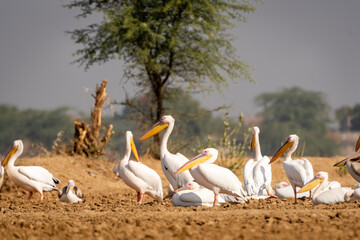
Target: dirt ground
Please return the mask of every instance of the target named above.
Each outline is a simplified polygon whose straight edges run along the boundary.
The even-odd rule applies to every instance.
[[[82,203],[69,204],[58,202],[57,192],[45,193],[45,199],[41,202],[37,192],[31,200],[27,200],[27,193],[14,185],[5,177],[5,182],[0,194],[0,239],[160,239],[316,239],[360,239],[360,202],[315,206],[304,199],[300,200],[298,205],[293,205],[293,199],[281,200],[275,199],[253,200],[245,204],[226,204],[222,206],[212,208],[206,207],[174,207],[169,199],[163,202],[155,202],[148,196],[144,196],[144,204],[139,207],[136,203],[136,193],[113,174],[112,167],[116,164],[105,160],[92,160],[75,157],[38,157],[18,160],[16,165],[36,165],[45,167],[55,176],[61,180],[60,187],[65,186],[70,178],[82,189],[85,197]],[[307,158],[312,162],[315,172],[322,170],[328,172],[330,181],[337,180],[344,186],[354,187],[355,182],[349,174],[341,176],[337,168],[331,167],[335,162],[342,159],[342,156],[332,158]],[[282,158],[273,164],[273,186],[278,182],[287,180],[282,167]],[[160,162],[149,158],[142,158],[143,162],[158,172],[162,178],[164,189],[166,193],[168,183],[161,171]],[[241,172],[237,175],[243,183]]]

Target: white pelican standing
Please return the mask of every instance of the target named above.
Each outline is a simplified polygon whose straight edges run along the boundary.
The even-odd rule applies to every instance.
[[[267,156],[262,156],[260,147],[259,136],[260,131],[258,127],[254,126],[252,131],[251,152],[254,152],[254,159],[249,159],[244,167],[243,175],[245,190],[248,196],[252,198],[271,197],[276,197],[273,193],[273,189],[271,187],[272,172],[271,171],[271,165],[269,164],[270,160]]]
[[[356,152],[360,149],[360,135],[355,146],[355,151],[356,153],[335,164],[334,166],[340,167],[346,165],[346,168],[347,170],[354,179],[358,182],[360,182],[360,152]]]
[[[285,182],[281,182],[275,185],[275,195],[280,199],[289,198],[293,198],[295,197],[294,192],[294,188],[293,190],[292,186]],[[327,188],[325,190],[336,188],[341,188],[341,184],[339,182],[335,181],[330,181],[328,184]],[[298,193],[296,198],[309,197],[309,192],[307,191],[308,192]],[[301,189],[299,188],[297,188],[297,191]]]
[[[0,190],[1,190],[3,183],[5,172],[3,166],[0,166]]]
[[[158,122],[152,127],[140,138],[139,142],[140,142],[158,133],[164,129],[167,128],[165,133],[161,141],[160,150],[160,156],[162,169],[166,177],[170,183],[173,189],[175,190],[183,186],[187,183],[193,181],[193,177],[191,175],[188,171],[175,175],[174,172],[189,160],[186,157],[179,153],[175,154],[170,153],[167,148],[167,143],[170,135],[174,127],[175,121],[173,117],[169,115],[165,116],[161,117],[160,121]]]
[[[23,150],[23,144],[21,140],[15,140],[13,144],[12,148],[2,163],[2,166],[6,167],[7,174],[10,180],[14,182],[18,186],[30,192],[28,199],[32,198],[32,193],[36,191],[40,193],[40,199],[43,200],[43,192],[58,190],[55,184],[59,184],[61,182],[52,175],[49,171],[42,167],[36,166],[14,166],[14,163],[18,157],[22,154]]]
[[[291,156],[298,146],[299,138],[297,135],[293,134],[288,137],[286,141],[280,149],[275,153],[270,162],[270,164],[280,157],[288,148],[290,150],[285,154],[285,159],[283,163],[284,170],[289,181],[294,190],[295,202],[297,204],[297,196],[296,187],[303,187],[306,183],[312,179],[314,175],[313,168],[311,164],[308,160],[304,158],[300,159],[292,160]],[[310,196],[311,198],[311,191]]]
[[[69,180],[68,183],[67,187],[66,185],[62,190],[60,190],[58,195],[61,202],[75,203],[78,202],[82,201],[83,195],[81,191],[75,184],[73,180]]]
[[[137,203],[141,204],[143,199],[143,195],[147,194],[156,200],[161,201],[163,200],[163,190],[160,176],[152,169],[145,165],[139,162],[139,157],[133,140],[133,136],[131,132],[127,130],[126,135],[126,147],[125,156],[121,159],[119,164],[114,167],[113,170],[116,176],[120,177],[128,186],[134,189],[137,193]],[[130,160],[131,152],[132,151],[137,161],[137,162]]]
[[[206,148],[203,152],[186,163],[175,172],[175,174],[180,173],[189,169],[190,172],[196,182],[214,192],[214,199],[213,206],[217,206],[218,202],[218,197],[219,193],[223,193],[239,197],[246,201],[245,197],[245,193],[239,180],[233,172],[226,168],[221,167],[211,163],[215,162],[218,156],[218,150],[213,148]]]
[[[300,189],[299,192],[300,193],[307,191],[308,191],[314,188],[319,184],[320,184],[315,190],[312,195],[312,201],[315,205],[318,204],[325,204],[343,202],[345,201],[345,195],[353,189],[344,187],[338,188],[334,188],[326,190],[326,189],[328,185],[328,173],[326,172],[318,172],[312,180],[311,180]]]
[[[174,195],[172,197],[172,202],[174,206],[213,206],[214,198],[214,193],[210,190],[206,188],[201,186],[195,182],[189,182],[184,186],[176,190]],[[243,203],[244,201],[240,198],[232,196],[225,194],[219,194],[218,201],[219,204],[223,204],[228,202],[232,202]]]
[[[352,202],[358,200],[360,200],[360,183],[359,183],[355,185],[355,189],[350,191],[347,193],[346,193],[344,198],[345,202]]]

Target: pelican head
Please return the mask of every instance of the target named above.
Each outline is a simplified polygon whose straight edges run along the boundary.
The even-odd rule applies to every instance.
[[[287,150],[294,145],[295,142],[296,146],[300,138],[295,134],[291,134],[293,135],[289,135],[289,136],[286,140],[282,147],[279,148],[272,158],[269,164],[270,164],[276,160]]]
[[[168,128],[170,124],[174,124],[175,122],[174,118],[173,117],[169,115],[164,115],[166,116],[161,117],[159,121],[154,125],[140,138],[139,142],[140,142],[147,139],[165,129],[166,128]]]
[[[289,185],[288,183],[284,182],[279,182],[281,183],[277,183],[275,186],[276,189],[280,189],[285,187]]]
[[[214,148],[208,148],[204,150],[203,150],[201,154],[198,155],[192,159],[187,162],[175,172],[175,174],[178,173],[183,172],[197,165],[205,162],[212,163],[217,159],[218,155],[218,150]]]
[[[6,166],[10,159],[14,154],[18,154],[16,155],[19,156],[22,154],[23,150],[23,144],[22,140],[15,140],[13,143],[12,147],[8,154],[7,155],[4,160],[3,160],[1,165],[4,167]]]
[[[260,129],[256,126],[254,126],[252,132],[251,148],[251,152],[253,152],[255,147],[255,137],[256,133],[257,135],[260,133]]]
[[[201,186],[197,183],[193,181],[194,182],[189,182],[182,187],[174,191],[177,192],[178,192],[186,190],[198,190],[200,187]]]
[[[335,164],[332,166],[339,167],[343,166],[349,161],[355,161],[360,160],[360,152],[358,152],[350,156]]]
[[[326,172],[318,172],[312,180],[311,180],[301,188],[298,192],[299,193],[305,192],[310,190],[314,188],[318,185],[323,181],[328,178],[328,173]]]
[[[140,161],[138,153],[133,139],[133,135],[131,131],[126,131],[126,140],[127,144],[130,144],[130,147],[135,157],[138,162]]]
[[[75,184],[73,180],[69,180],[68,183],[66,191],[66,195],[67,194],[74,188]]]

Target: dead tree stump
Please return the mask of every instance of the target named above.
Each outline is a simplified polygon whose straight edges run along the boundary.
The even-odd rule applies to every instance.
[[[104,104],[108,99],[108,96],[106,92],[106,88],[107,80],[103,80],[103,81],[99,88],[97,84],[95,94],[96,95],[92,94],[95,100],[94,108],[92,108],[91,113],[91,122],[90,126],[84,121],[75,120],[74,148],[73,150],[75,154],[84,155],[88,157],[93,156],[98,156],[104,154],[103,149],[108,143],[113,132],[113,125],[111,124],[107,127],[102,124],[101,120],[102,108]],[[106,132],[100,140],[100,131],[106,128]]]

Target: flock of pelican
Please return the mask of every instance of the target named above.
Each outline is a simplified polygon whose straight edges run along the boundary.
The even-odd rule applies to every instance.
[[[168,151],[167,147],[168,141],[175,124],[174,118],[169,115],[163,117],[140,138],[139,142],[146,140],[165,129],[160,145],[160,152],[161,166],[164,174],[169,183],[169,194],[164,197],[161,179],[158,173],[141,162],[130,130],[126,132],[126,148],[125,155],[113,169],[115,175],[122,179],[122,181],[137,192],[137,203],[142,205],[144,193],[158,201],[171,197],[174,206],[217,206],[228,202],[245,203],[250,199],[269,198],[294,198],[294,204],[301,197],[309,197],[314,204],[324,204],[355,201],[360,199],[360,183],[356,185],[354,189],[343,187],[336,181],[328,182],[328,173],[320,171],[315,176],[311,163],[306,158],[292,159],[292,155],[296,150],[300,139],[296,134],[289,135],[285,142],[276,152],[270,160],[268,156],[263,156],[261,152],[259,136],[260,131],[258,127],[253,127],[251,146],[251,152],[254,152],[254,158],[247,161],[243,171],[244,190],[241,182],[233,172],[228,169],[214,164],[218,157],[218,150],[214,148],[206,148],[198,155],[190,159],[179,153],[173,154]],[[10,180],[20,187],[29,192],[28,200],[32,197],[34,192],[39,192],[41,201],[44,197],[43,193],[54,190],[58,191],[60,201],[73,203],[82,201],[83,195],[80,189],[75,184],[73,180],[69,180],[67,186],[60,190],[55,186],[61,182],[44,168],[37,166],[14,166],[15,161],[23,153],[23,144],[21,140],[16,140],[8,154],[1,163],[0,174],[0,189],[4,178],[4,167]],[[338,167],[345,166],[347,170],[356,181],[360,182],[360,136],[355,147],[356,153],[333,165]],[[283,167],[290,184],[282,182],[275,185],[275,192],[271,186],[272,174],[270,165],[285,153]],[[130,160],[132,152],[136,160]]]

